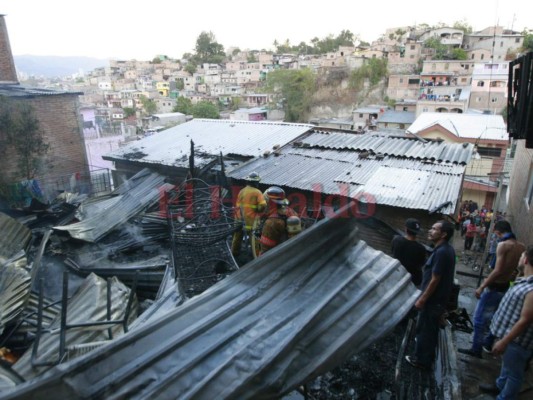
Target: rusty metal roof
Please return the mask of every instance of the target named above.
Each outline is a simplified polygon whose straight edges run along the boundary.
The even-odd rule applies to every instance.
[[[128,160],[146,163],[189,168],[190,143],[192,139],[195,146],[195,166],[200,167],[206,165],[221,154],[225,156],[239,156],[245,158],[259,157],[266,151],[272,151],[274,146],[282,146],[311,129],[313,125],[262,121],[258,122],[222,120],[195,119],[189,122],[170,128],[127,145],[103,157],[107,160]]]
[[[4,399],[28,399],[38,397],[43,400],[60,398],[81,399],[127,398],[132,399],[160,398],[199,399],[237,399],[278,398],[296,388],[302,383],[322,374],[343,362],[349,355],[358,353],[383,336],[408,313],[419,294],[406,271],[399,262],[359,241],[357,235],[356,218],[338,218],[324,220],[253,261],[243,268],[167,314],[82,357],[49,370],[42,378],[20,385],[10,392],[2,393]]]

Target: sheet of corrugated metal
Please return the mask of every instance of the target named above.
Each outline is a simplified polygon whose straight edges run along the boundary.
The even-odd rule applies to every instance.
[[[320,375],[343,362],[350,355],[360,352],[387,332],[401,320],[411,308],[419,294],[405,269],[395,260],[357,240],[354,218],[338,218],[323,221],[256,259],[237,272],[153,323],[139,328],[81,358],[50,370],[42,379],[21,385],[13,392],[4,394],[4,399],[28,399],[38,395],[41,400],[63,398],[193,399],[262,399],[279,398],[307,380]]]
[[[27,246],[31,237],[31,230],[14,219],[3,213],[0,213],[0,265],[1,265]]]
[[[451,205],[441,212],[446,213],[455,210],[465,166],[450,163],[422,162],[418,160],[388,157],[381,159],[369,158],[355,159],[351,152],[333,151],[321,152],[315,149],[290,149],[291,154],[283,154],[275,158],[257,159],[230,173],[230,177],[242,179],[254,170],[261,174],[261,183],[268,185],[276,185],[308,191],[319,191],[324,194],[341,194],[341,183],[349,184],[349,194],[352,198],[363,192],[371,194],[376,203],[406,208],[431,210],[434,206],[450,200]],[[328,157],[332,155],[346,158],[350,162],[318,158],[320,155]],[[291,153],[297,150],[301,155]],[[312,154],[316,157],[302,156]]]
[[[143,181],[137,182],[136,186],[125,193],[120,200],[90,217],[80,222],[64,226],[57,226],[53,229],[68,231],[71,236],[75,238],[91,242],[97,241],[119,225],[125,222],[145,208],[153,204],[159,200],[161,195],[174,186],[165,183],[165,177],[156,173],[153,173],[146,169],[144,169],[130,179],[138,181],[141,176]]]
[[[67,324],[74,324],[99,321],[107,321],[107,281],[92,273],[85,280],[83,284],[68,302]],[[59,354],[59,339],[60,315],[47,327],[47,332],[41,335],[37,360],[51,362],[57,359]],[[66,336],[66,345],[82,344],[105,340],[109,340],[108,331],[109,326],[94,326],[90,327],[68,329]],[[110,320],[119,320],[124,318],[130,290],[116,278],[110,278],[111,288],[111,297]],[[34,378],[50,368],[50,366],[34,367],[31,363],[32,352],[31,348],[14,364],[13,369],[27,380]],[[114,339],[124,334],[122,325],[118,324],[110,326]],[[136,299],[132,305],[130,316],[130,323],[136,318],[138,305]]]
[[[236,155],[244,157],[259,157],[266,151],[272,151],[273,147],[277,145],[282,146],[311,129],[313,125],[275,122],[257,122],[222,120],[194,119],[125,146],[105,156],[106,159],[115,160],[134,160],[171,166],[188,167],[188,159],[190,152],[190,142],[193,141],[195,146],[195,164],[198,168],[210,162],[221,153],[225,155]]]
[[[377,134],[368,134],[360,135],[338,132],[314,132],[301,141],[313,147],[335,149],[339,150],[344,149],[363,151],[370,151],[381,154],[418,159],[424,159],[442,161],[456,163],[466,163],[470,160],[473,149],[473,145],[469,143],[467,144],[431,141],[425,142],[412,138],[402,138],[390,137]]]
[[[22,311],[24,306],[29,298],[31,289],[31,277],[28,271],[25,269],[27,261],[25,254],[20,252],[20,257],[5,265],[0,268],[0,335],[6,324],[16,318]]]

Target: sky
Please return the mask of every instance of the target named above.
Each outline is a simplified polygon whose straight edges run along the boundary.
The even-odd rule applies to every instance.
[[[374,41],[389,28],[408,26],[424,23],[434,25],[441,22],[450,25],[457,21],[465,21],[476,31],[498,24],[519,31],[525,28],[533,29],[533,0],[444,0],[440,2],[423,0],[398,1],[298,0],[270,0],[266,2],[251,2],[247,0],[203,0],[199,1],[157,0],[142,1],[126,0],[0,0],[0,14],[4,14],[13,55],[82,56],[105,59],[125,59],[150,60],[161,54],[177,59],[187,52],[193,53],[197,37],[204,31],[214,33],[216,40],[226,48],[237,47],[241,49],[274,50],[273,41],[284,42],[288,38],[291,44],[308,43],[315,37],[321,39],[331,35],[336,36],[343,30],[348,30],[366,42]]]

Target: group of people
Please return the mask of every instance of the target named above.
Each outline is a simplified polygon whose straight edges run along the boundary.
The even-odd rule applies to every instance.
[[[500,373],[494,384],[481,384],[479,389],[497,394],[499,400],[517,399],[527,366],[533,358],[533,246],[525,247],[515,236],[508,221],[499,219],[494,225],[493,231],[497,238],[494,267],[475,292],[478,301],[474,315],[474,329],[471,348],[457,349],[461,353],[480,358],[483,351],[502,356],[502,363]],[[425,258],[426,252],[424,246],[416,242],[416,236],[420,229],[420,223],[414,219],[407,219],[405,229],[405,236],[394,238],[392,242],[392,253],[411,274],[413,283],[419,287],[421,293],[415,304],[418,314],[414,354],[405,356],[407,362],[417,368],[429,370],[434,362],[438,340],[438,334],[442,319],[451,296],[455,272],[455,251],[451,243],[454,231],[454,225],[446,221],[437,221],[428,232],[428,239],[433,243],[433,249],[429,257]]]
[[[244,233],[251,237],[256,229],[260,229],[261,233],[259,247],[256,251],[257,255],[262,254],[301,232],[302,228],[301,221],[293,209],[289,207],[289,202],[283,189],[276,186],[269,187],[264,193],[259,190],[260,175],[253,171],[246,178],[247,184],[238,194],[235,206],[235,220],[242,222],[242,229],[238,229],[233,235],[232,244],[232,254],[237,257],[240,253]]]

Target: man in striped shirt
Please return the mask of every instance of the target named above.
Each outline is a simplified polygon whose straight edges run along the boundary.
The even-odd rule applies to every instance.
[[[525,369],[533,354],[533,246],[529,246],[520,258],[519,265],[524,267],[524,276],[516,280],[514,284],[507,292],[503,298],[492,320],[490,328],[492,334],[499,339],[493,344],[492,353],[496,355],[503,355],[501,370],[495,386],[491,385],[480,385],[480,389],[487,391],[499,392],[497,399],[501,400],[508,399],[517,399],[524,376]]]

